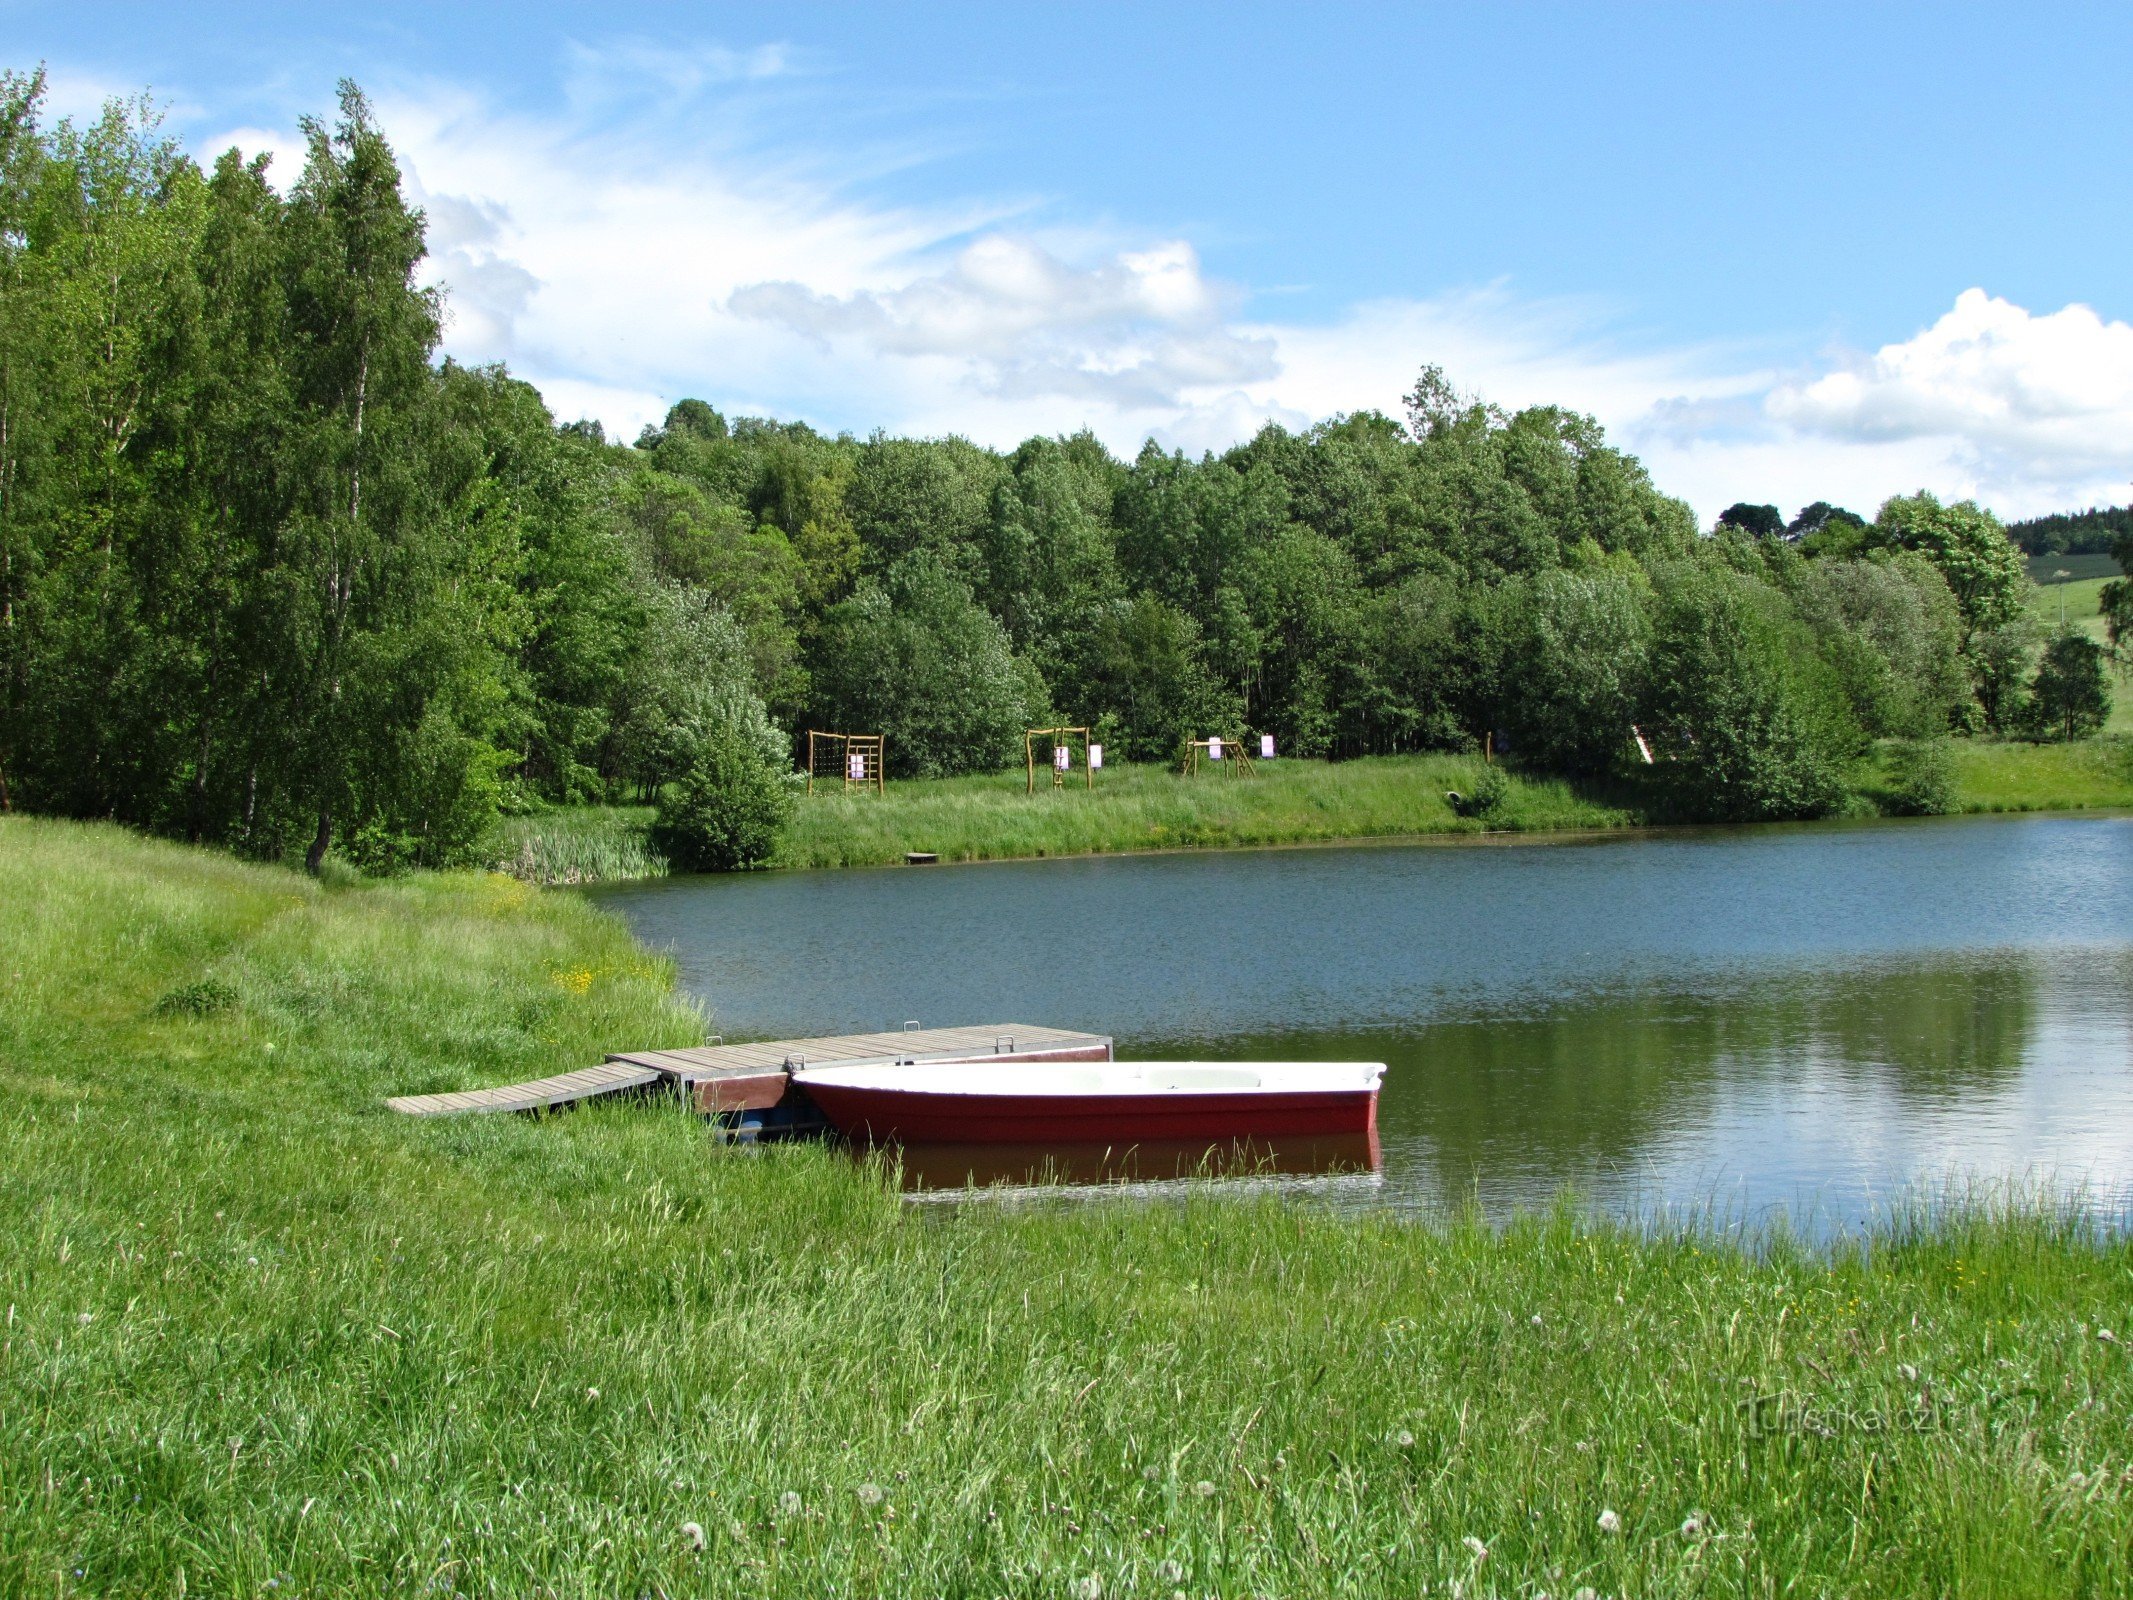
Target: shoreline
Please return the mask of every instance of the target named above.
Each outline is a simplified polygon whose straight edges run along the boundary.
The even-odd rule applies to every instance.
[[[1850,798],[1837,816],[1781,822],[1678,821],[1664,816],[1660,797],[1629,782],[1580,784],[1497,765],[1502,793],[1488,812],[1476,818],[1453,809],[1448,791],[1470,793],[1485,767],[1476,757],[1416,755],[1268,764],[1251,776],[1182,780],[1168,767],[1140,765],[1113,768],[1095,792],[1026,792],[1017,774],[904,780],[882,795],[819,794],[798,802],[765,872],[904,866],[909,853],[932,853],[938,865],[1183,852],[1425,844],[1571,843],[1589,839],[1739,828],[1810,827],[1904,820],[1878,752],[1863,760],[1850,777]],[[1935,816],[2094,814],[2133,810],[2133,739],[2107,737],[2070,746],[1957,742],[1955,790]],[[561,807],[508,820],[487,859],[500,871],[546,886],[591,887],[667,876],[648,839],[653,806]]]
[[[1187,855],[1285,852],[1348,848],[1496,848],[1560,846],[1788,831],[1822,831],[2028,819],[2133,817],[2133,804],[2097,806],[2076,804],[2064,806],[1985,807],[1923,816],[1864,816],[1755,822],[1635,823],[1599,828],[1444,830],[1248,842],[1168,845],[956,857],[927,863],[882,860],[829,864],[771,864],[747,873],[676,874],[664,871],[636,876],[536,883],[535,887],[586,890],[619,889],[669,881],[786,874],[919,870]]]

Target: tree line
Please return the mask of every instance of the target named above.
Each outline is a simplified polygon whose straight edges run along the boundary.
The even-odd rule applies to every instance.
[[[977,772],[1018,762],[1026,726],[1085,722],[1122,758],[1167,759],[1193,734],[1268,732],[1294,757],[1475,749],[1487,737],[1537,769],[1602,780],[1634,771],[1683,817],[1815,816],[1842,802],[1845,770],[1872,741],[1991,731],[2074,736],[2102,723],[2103,668],[2085,637],[2044,640],[2029,622],[2021,554],[1987,511],[1921,494],[1889,501],[1871,521],[1821,505],[1798,526],[1698,525],[1588,418],[1553,406],[1501,411],[1425,369],[1397,419],[1367,410],[1193,459],[1149,444],[1125,462],[1086,432],[995,451],[962,440],[835,436],[686,399],[631,443],[557,418],[506,370],[436,360],[444,299],[417,286],[424,226],[361,92],[344,85],[336,118],[305,122],[306,162],[284,192],[234,149],[204,171],[161,135],[146,104],[114,104],[90,127],[41,122],[41,75],[7,74],[0,92],[0,804],[100,817],[318,865],[330,850],[376,867],[474,858],[501,811],[546,803],[659,798],[664,845],[685,865],[761,860],[789,802],[795,738],[806,726],[886,733],[892,776]]]

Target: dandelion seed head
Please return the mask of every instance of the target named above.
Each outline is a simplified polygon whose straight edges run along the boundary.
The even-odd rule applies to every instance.
[[[1610,1534],[1620,1533],[1621,1521],[1618,1513],[1613,1508],[1603,1508],[1597,1519],[1597,1525],[1601,1531]]]
[[[1076,1600],[1101,1600],[1102,1592],[1102,1583],[1099,1575],[1092,1573],[1077,1580],[1072,1587]]]
[[[1539,1314],[1534,1314],[1530,1320],[1532,1326],[1539,1327],[1543,1325],[1543,1317]]]
[[[1597,1591],[1590,1586],[1582,1586],[1573,1593],[1571,1600],[1599,1600]]]
[[[600,1399],[601,1395],[600,1389],[596,1387],[587,1387],[586,1396],[588,1401],[596,1401]]]
[[[1216,1494],[1216,1486],[1211,1481],[1202,1479],[1197,1481],[1194,1485],[1194,1493],[1201,1498],[1210,1498]]]
[[[779,1498],[779,1506],[782,1513],[789,1517],[799,1515],[803,1509],[803,1499],[797,1492],[788,1490],[782,1493]]]
[[[1462,1543],[1473,1555],[1477,1561],[1484,1561],[1488,1558],[1489,1550],[1485,1542],[1476,1536],[1469,1535],[1462,1538]]]
[[[880,1485],[870,1482],[865,1482],[858,1486],[856,1493],[858,1499],[865,1506],[872,1507],[880,1504],[884,1497],[884,1492]]]
[[[1182,1565],[1174,1559],[1166,1559],[1159,1564],[1158,1573],[1160,1581],[1174,1585],[1182,1582],[1184,1575]]]
[[[84,1326],[90,1324],[93,1320],[93,1313],[85,1311],[78,1314],[77,1319],[78,1324]]]
[[[1404,1450],[1412,1447],[1415,1441],[1414,1436],[1410,1431],[1402,1429],[1394,1437],[1394,1443],[1400,1448]]]
[[[1684,1538],[1695,1538],[1703,1533],[1705,1525],[1701,1512],[1691,1512],[1685,1519],[1681,1526],[1681,1533]]]
[[[680,1534],[694,1549],[701,1550],[705,1548],[706,1538],[703,1527],[695,1521],[686,1521],[680,1525]]]

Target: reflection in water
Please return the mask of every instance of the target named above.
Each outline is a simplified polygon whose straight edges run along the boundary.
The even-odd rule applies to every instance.
[[[962,868],[682,880],[603,893],[645,939],[669,947],[728,1037],[839,1032],[899,1020],[1036,1022],[1113,1033],[1126,1058],[1365,1059],[1389,1063],[1380,1109],[1385,1174],[1369,1203],[1430,1208],[1477,1198],[1489,1209],[1544,1203],[1565,1186],[1615,1208],[1702,1206],[1750,1216],[1783,1204],[1843,1222],[1915,1187],[1994,1177],[2077,1184],[2121,1196],[2133,1173],[2133,820],[2017,819],[1858,828],[1776,829],[1494,848],[1401,847],[1142,857]]]

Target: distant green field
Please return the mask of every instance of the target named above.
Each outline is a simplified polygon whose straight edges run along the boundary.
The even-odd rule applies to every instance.
[[[2031,579],[2042,586],[2070,582],[2078,583],[2121,576],[2121,570],[2114,557],[2108,554],[2083,554],[2029,557],[2025,559],[2025,566]],[[2056,576],[2061,571],[2068,573],[2068,578],[2061,579]]]

